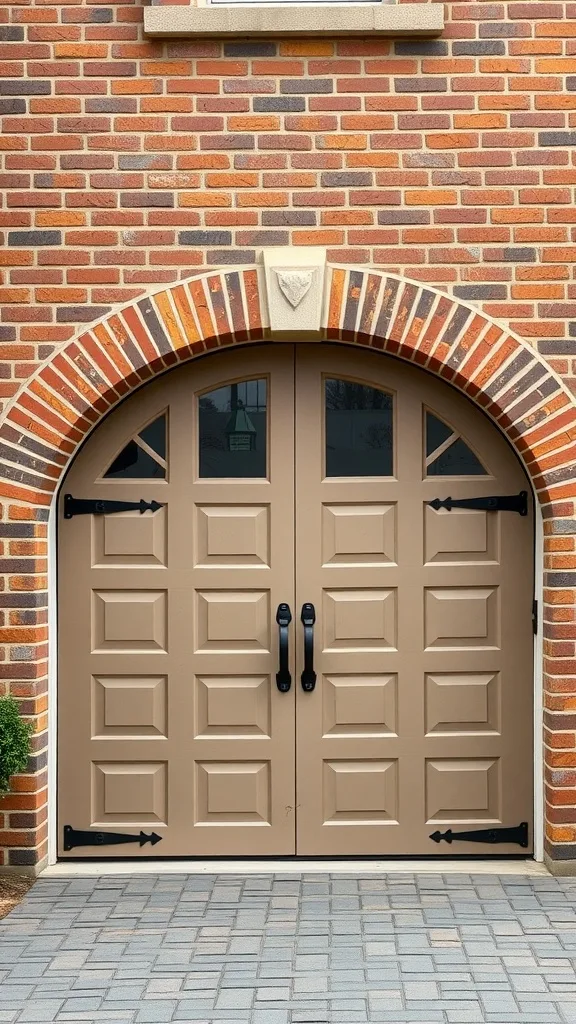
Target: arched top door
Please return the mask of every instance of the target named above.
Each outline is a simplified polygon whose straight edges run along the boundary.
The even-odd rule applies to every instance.
[[[457,502],[527,491],[525,473],[505,440],[477,408],[443,382],[391,358],[339,346],[274,344],[219,353],[170,372],[121,404],[89,438],[67,475],[63,491],[81,500],[158,503],[154,511],[122,510],[61,520],[59,539],[60,595],[60,825],[161,836],[153,855],[378,854],[438,854],[433,834],[445,828],[511,827],[531,814],[531,499],[527,515],[459,506]],[[486,851],[470,842],[456,852],[518,852],[511,843]],[[301,609],[313,605],[314,613],[305,648]],[[291,625],[281,626],[280,607],[290,606]],[[99,852],[134,856],[133,845]],[[452,511],[429,502],[456,499]],[[289,671],[290,688],[278,685]]]

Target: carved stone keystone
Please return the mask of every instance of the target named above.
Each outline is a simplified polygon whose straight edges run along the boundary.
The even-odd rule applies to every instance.
[[[271,334],[292,340],[320,338],[326,261],[326,250],[322,247],[286,248],[263,249],[263,256]]]

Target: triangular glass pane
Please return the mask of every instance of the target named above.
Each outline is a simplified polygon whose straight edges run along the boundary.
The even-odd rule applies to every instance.
[[[426,457],[430,456],[439,446],[443,444],[455,430],[442,421],[431,412],[426,412]]]
[[[458,438],[427,467],[427,476],[454,476],[487,475],[486,471],[476,456],[462,438]]]
[[[104,475],[104,478],[129,479],[138,479],[165,478],[165,468],[158,463],[132,439],[116,457]]]
[[[145,427],[139,432],[139,437],[164,460],[166,457],[166,416],[163,414]]]

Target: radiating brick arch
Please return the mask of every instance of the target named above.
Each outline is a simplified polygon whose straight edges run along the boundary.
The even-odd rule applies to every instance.
[[[29,778],[17,783],[23,797],[28,790],[32,802],[0,803],[7,815],[0,841],[8,850],[6,863],[34,866],[46,854],[45,756],[47,560],[46,535],[50,504],[68,463],[89,432],[120,401],[146,381],[180,363],[220,348],[270,339],[264,273],[257,265],[215,271],[174,284],[114,311],[58,350],[25,385],[0,418],[0,528],[8,546],[1,563],[6,581],[0,601],[6,616],[0,639],[5,643],[5,661],[0,663],[0,688],[7,686],[23,701],[23,712],[37,716],[38,730]],[[511,441],[527,468],[545,516],[544,617],[546,621],[544,675],[546,722],[547,844],[551,858],[576,860],[576,807],[576,767],[576,716],[565,714],[575,707],[576,677],[576,560],[574,540],[574,498],[576,494],[576,399],[531,346],[476,309],[432,288],[371,269],[327,266],[323,334],[328,340],[361,345],[411,361],[451,383],[484,409]],[[9,815],[11,807],[33,809],[27,814]]]
[[[26,385],[7,410],[0,426],[1,455],[0,496],[48,506],[65,466],[80,443],[101,417],[136,387],[174,365],[224,346],[264,340],[269,336],[264,276],[260,267],[240,267],[197,276],[127,304],[63,346]],[[575,472],[576,403],[571,393],[531,346],[476,309],[431,288],[368,268],[327,267],[328,293],[322,329],[328,339],[363,345],[409,360],[444,378],[484,408],[506,434],[523,458],[541,503],[573,498],[576,493]]]

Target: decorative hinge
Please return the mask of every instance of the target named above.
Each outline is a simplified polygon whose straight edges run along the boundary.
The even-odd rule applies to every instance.
[[[444,499],[436,498],[428,503],[434,510],[446,509],[450,512],[454,508],[475,509],[489,511],[511,511],[525,517],[528,513],[527,491],[522,491],[516,495],[504,495],[459,499],[454,499],[450,497]]]
[[[149,836],[142,831],[138,835],[101,831],[76,830],[72,826],[66,825],[63,830],[64,838],[64,850],[69,851],[77,847],[119,845],[129,843],[138,843],[141,847],[149,842],[153,846],[163,838],[152,831]]]
[[[438,844],[443,840],[450,844],[454,841],[461,841],[491,844],[498,844],[502,843],[517,844],[525,849],[528,845],[528,822],[522,822],[516,827],[502,827],[460,832],[454,832],[450,829],[443,833],[437,831],[428,837]]]
[[[77,499],[68,493],[64,495],[64,518],[69,519],[76,515],[84,515],[93,514],[102,515],[135,510],[142,514],[148,510],[155,512],[164,506],[156,501],[146,501],[142,498],[138,501],[127,501],[96,499]]]

